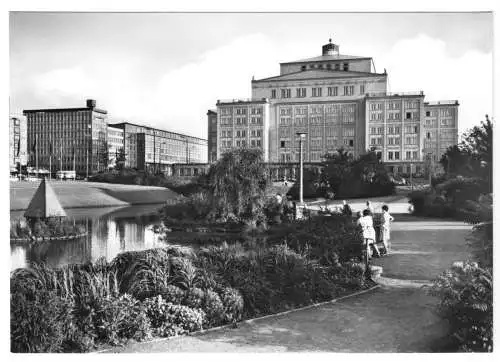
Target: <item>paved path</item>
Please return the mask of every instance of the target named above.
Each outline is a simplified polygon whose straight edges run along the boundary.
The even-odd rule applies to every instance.
[[[239,328],[214,331],[196,336],[143,343],[130,344],[126,347],[114,349],[108,352],[303,352],[307,351],[330,352],[432,352],[441,338],[445,337],[447,325],[433,312],[437,300],[425,293],[425,284],[449,266],[452,261],[467,258],[465,239],[470,227],[458,222],[436,221],[406,217],[393,225],[393,255],[380,259],[375,259],[374,263],[384,267],[383,277],[378,280],[381,287],[370,292],[318,307],[259,320],[250,324],[242,323]]]

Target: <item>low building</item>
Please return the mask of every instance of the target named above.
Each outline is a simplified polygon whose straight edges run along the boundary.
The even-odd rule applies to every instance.
[[[175,163],[207,163],[207,140],[195,137],[127,122],[123,122],[109,125],[112,127],[123,130],[125,157],[125,167],[136,168],[140,170],[145,170],[169,174],[173,171],[171,165]]]

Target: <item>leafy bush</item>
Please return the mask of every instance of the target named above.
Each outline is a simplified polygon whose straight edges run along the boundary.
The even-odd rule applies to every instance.
[[[202,289],[194,287],[194,288],[189,289],[186,294],[185,298],[182,304],[187,305],[188,307],[201,309],[203,304],[204,297],[204,293]]]
[[[170,282],[175,285],[185,290],[192,288],[196,285],[197,277],[197,269],[191,260],[187,258],[181,257],[170,257],[171,269],[171,275]]]
[[[147,317],[146,310],[139,302],[130,295],[124,294],[117,298],[107,299],[103,299],[99,309],[95,316],[95,322],[97,335],[99,340],[104,343],[108,343],[114,345],[125,342],[130,339],[140,340],[139,341],[147,339],[151,337],[150,323]]]
[[[439,312],[450,324],[452,338],[458,348],[463,351],[486,352],[492,351],[493,345],[493,281],[491,272],[487,269],[480,268],[476,262],[455,262],[450,270],[445,271],[434,283],[430,293],[440,297]]]
[[[14,292],[11,296],[10,304],[11,316],[11,352],[18,352],[28,353],[39,352],[59,352],[63,350],[63,345],[70,333],[73,325],[72,318],[72,309],[73,305],[70,299],[62,298],[53,291],[38,289],[29,296],[21,292]]]
[[[206,327],[212,327],[217,326],[223,323],[224,319],[224,313],[225,309],[223,303],[218,294],[214,290],[210,289],[205,292],[203,303],[203,309],[206,314]]]
[[[119,254],[112,262],[112,268],[116,270],[119,278],[120,293],[128,293],[140,300],[157,295],[163,292],[167,287],[170,276],[170,258],[166,249],[152,249],[148,250],[135,252],[127,252]]]
[[[184,334],[198,330],[202,328],[205,314],[202,310],[165,302],[161,295],[153,298],[146,299],[144,302],[148,317],[155,334],[162,337],[168,337],[180,334]]]
[[[181,304],[184,300],[186,296],[186,292],[180,288],[174,285],[167,285],[164,291],[160,294],[164,299],[167,302],[169,302],[173,304]]]
[[[226,322],[235,322],[241,319],[243,310],[243,299],[240,294],[236,289],[230,288],[225,288],[221,295],[222,302],[224,306],[224,318]]]

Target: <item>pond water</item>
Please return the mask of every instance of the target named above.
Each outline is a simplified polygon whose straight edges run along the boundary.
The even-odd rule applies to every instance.
[[[161,208],[162,204],[113,208],[77,209],[67,209],[67,217],[85,225],[88,231],[87,236],[75,240],[47,241],[34,246],[16,245],[11,245],[11,270],[27,266],[28,262],[44,262],[51,266],[56,267],[68,264],[78,264],[96,260],[103,257],[110,261],[119,253],[126,251],[140,250],[164,246],[166,245],[153,230],[153,226],[161,224],[158,212]],[[11,212],[11,221],[22,217],[23,211]]]

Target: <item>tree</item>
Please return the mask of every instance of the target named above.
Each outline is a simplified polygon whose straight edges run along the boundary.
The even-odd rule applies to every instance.
[[[109,153],[108,142],[106,141],[104,141],[102,146],[101,151],[98,156],[99,158],[100,167],[107,171],[109,163]]]
[[[267,167],[263,162],[262,150],[257,149],[243,148],[230,150],[222,155],[221,159],[211,166],[208,176],[208,187],[213,206],[208,218],[220,221],[225,221],[232,220],[240,222],[254,222],[258,223],[263,217],[263,207],[265,200],[265,192],[268,185],[268,171]]]
[[[486,119],[478,126],[473,127],[472,129],[463,135],[463,139],[458,145],[450,146],[441,159],[440,162],[446,171],[448,177],[455,174],[459,174],[463,176],[479,176],[483,177],[489,181],[491,193],[492,177],[493,132],[493,127],[492,123],[486,115]]]
[[[124,167],[126,159],[125,152],[123,147],[121,147],[118,151],[116,156],[115,163],[115,169],[118,170],[122,170]]]

